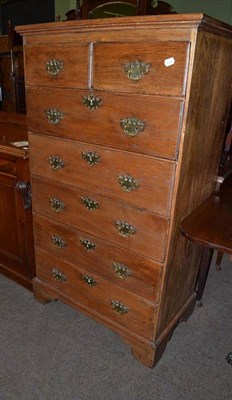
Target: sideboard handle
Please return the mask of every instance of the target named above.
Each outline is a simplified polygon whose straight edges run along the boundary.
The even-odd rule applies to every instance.
[[[25,210],[30,210],[32,205],[31,189],[31,185],[30,182],[20,181],[18,181],[16,185],[16,188],[18,192],[22,195],[23,201],[23,205]]]

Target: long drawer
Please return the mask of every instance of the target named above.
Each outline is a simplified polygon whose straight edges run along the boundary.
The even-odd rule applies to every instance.
[[[176,42],[156,42],[150,43],[146,42],[128,43],[98,43],[94,44],[93,89],[114,90],[125,92],[129,92],[182,96],[185,94],[189,46],[188,42]]]
[[[162,262],[165,256],[169,220],[149,212],[136,209],[125,204],[121,204],[104,197],[85,191],[81,191],[53,183],[52,181],[46,182],[43,180],[32,177],[33,209],[34,213],[45,216],[60,222],[66,225],[78,228],[85,232],[108,241],[129,250]],[[96,205],[89,209],[90,202]]]
[[[41,250],[37,250],[36,254],[37,274],[37,278],[53,287],[63,294],[76,301],[84,305],[97,313],[101,316],[114,322],[148,339],[152,339],[153,329],[156,317],[156,306],[144,299],[108,283],[99,277],[81,268],[66,261],[61,260],[61,258]]]
[[[49,91],[45,88],[28,88],[27,93],[28,104],[27,115],[29,130],[33,132],[47,134],[90,143],[102,145],[129,151],[172,159],[176,159],[178,151],[179,135],[183,105],[181,100],[172,98],[142,95],[124,95],[117,93],[111,93],[95,91],[71,90],[65,90],[65,96],[62,90],[53,88]],[[92,109],[94,101],[100,105]]]
[[[30,150],[30,165],[31,173],[55,180],[61,183],[69,184],[87,190],[104,195],[142,209],[146,209],[163,216],[169,215],[172,189],[174,180],[175,164],[169,161],[161,160],[146,156],[113,150],[98,146],[34,134],[29,134]]]
[[[52,45],[40,45],[26,46],[24,50],[25,54],[26,76],[26,85],[52,86],[61,87],[88,88],[88,67],[89,47],[87,43],[74,45],[66,44],[65,46],[60,44],[53,43]],[[36,100],[36,95],[33,101]]]
[[[116,246],[110,243],[76,229],[70,227],[66,227],[41,216],[34,214],[35,247],[40,249],[41,248],[54,253],[59,257],[75,264],[78,259],[78,264],[83,268],[87,268],[89,271],[94,272],[99,276],[104,278],[116,285],[143,297],[147,298],[155,302],[159,300],[160,289],[162,273],[162,265],[157,262]]]

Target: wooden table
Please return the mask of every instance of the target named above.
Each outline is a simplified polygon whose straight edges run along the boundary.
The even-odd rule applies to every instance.
[[[181,224],[181,230],[183,235],[190,240],[204,246],[203,255],[201,263],[198,283],[197,300],[200,305],[212,257],[214,250],[215,250],[232,255],[232,175],[222,185],[219,193],[214,193],[204,202],[191,213]]]
[[[230,176],[222,185],[219,192],[214,193],[204,202],[191,213],[181,224],[181,232],[186,238],[203,246],[203,253],[199,273],[197,293],[197,302],[199,306],[202,306],[202,298],[209,269],[214,251],[218,251],[222,253],[226,253],[232,256],[232,176]],[[227,360],[232,366],[232,352],[227,355]]]

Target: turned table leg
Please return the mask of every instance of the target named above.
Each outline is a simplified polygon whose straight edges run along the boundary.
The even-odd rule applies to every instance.
[[[217,271],[221,271],[221,263],[223,256],[224,253],[219,251],[218,252],[216,260],[216,269]]]
[[[226,360],[230,365],[232,365],[232,352],[231,352],[227,355]]]
[[[200,265],[198,281],[197,294],[196,299],[198,307],[202,307],[202,298],[207,278],[214,250],[208,247],[204,247],[201,261]]]

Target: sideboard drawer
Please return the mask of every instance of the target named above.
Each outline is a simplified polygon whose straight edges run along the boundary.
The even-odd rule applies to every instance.
[[[37,250],[36,256],[37,268],[37,278],[55,288],[63,294],[89,308],[102,316],[124,327],[132,330],[143,337],[151,339],[153,330],[154,322],[156,318],[156,305],[148,301],[143,298],[108,283],[97,276],[66,261],[64,261],[60,258],[41,250]]]
[[[125,92],[130,92],[169,95],[176,96],[184,96],[186,88],[186,76],[188,65],[188,60],[189,44],[186,42],[159,42],[147,43],[140,42],[136,43],[95,43],[94,48],[93,89],[114,90]]]
[[[134,152],[167,158],[175,159],[178,151],[178,142],[182,119],[183,101],[175,98],[162,97],[133,94],[124,94],[82,90],[66,90],[64,97],[62,89],[53,89],[49,91],[45,88],[28,88],[27,97],[29,104],[27,111],[29,130],[35,132],[112,147]],[[84,103],[84,99],[99,101],[98,107],[92,108]],[[57,119],[51,114],[57,112]]]
[[[60,183],[64,183],[79,187],[81,189],[101,194],[129,204],[142,209],[147,209],[161,215],[167,216],[170,212],[170,208],[171,196],[174,178],[175,164],[171,162],[137,154],[104,148],[104,147],[75,142],[42,135],[30,134],[30,168],[32,173],[41,176],[55,180]]]
[[[69,226],[76,227],[83,231],[106,240],[127,249],[159,261],[163,261],[166,253],[166,241],[168,226],[168,220],[157,215],[113,201],[110,199],[94,194],[85,191],[83,192],[59,185],[55,185],[51,182],[47,182],[33,178],[32,181],[33,203],[33,209],[35,213],[43,215]],[[84,198],[90,199],[99,207],[90,211],[82,202]]]
[[[88,88],[88,44],[68,45],[52,44],[54,45],[42,45],[26,46],[25,51],[26,75],[26,84],[30,85],[53,86],[60,87]]]

